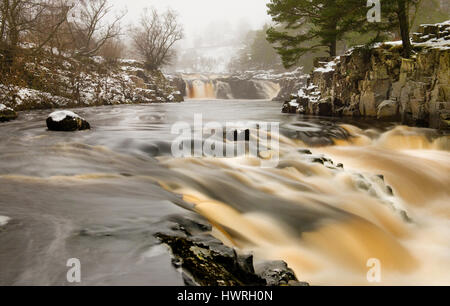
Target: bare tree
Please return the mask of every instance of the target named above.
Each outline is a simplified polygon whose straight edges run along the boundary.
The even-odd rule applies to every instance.
[[[54,36],[63,23],[67,20],[67,16],[72,7],[67,0],[2,0],[0,4],[0,46],[3,52],[6,53],[7,58],[12,61],[20,43],[24,41],[27,36],[29,37],[38,35],[40,39],[30,48],[34,50],[39,50],[49,42]],[[42,27],[43,23],[45,23],[45,27]]]
[[[107,42],[120,36],[121,32],[120,22],[127,12],[124,12],[111,18],[110,16],[114,7],[109,4],[108,0],[80,0],[80,2],[76,9],[74,14],[69,22],[76,49],[76,55],[81,56],[91,56],[96,55],[99,51]]]
[[[183,38],[183,29],[180,23],[179,25],[177,14],[172,10],[168,9],[164,14],[160,14],[154,9],[146,9],[142,15],[138,26],[133,29],[132,37],[136,50],[141,57],[145,60],[146,68],[152,70],[160,69],[163,66],[171,63],[175,56],[175,52],[174,48],[175,43]]]

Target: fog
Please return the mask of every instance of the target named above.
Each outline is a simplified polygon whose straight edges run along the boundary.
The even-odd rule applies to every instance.
[[[207,32],[211,25],[223,25],[223,31],[229,31],[233,32],[246,25],[254,30],[270,20],[267,14],[266,5],[270,0],[130,0],[110,0],[111,3],[115,5],[117,10],[125,8],[129,11],[125,19],[126,23],[131,23],[137,20],[145,7],[155,7],[158,9],[164,10],[169,7],[178,12],[181,21],[185,28],[186,40],[193,41],[198,34]]]
[[[249,31],[259,29],[266,23],[270,22],[270,18],[267,14],[267,4],[270,0],[131,0],[109,0],[117,12],[128,11],[123,20],[124,24],[129,25],[137,22],[145,8],[154,7],[161,12],[170,8],[176,11],[184,30],[184,39],[177,43],[176,47],[179,60],[166,69],[181,71],[205,70],[217,72],[225,71],[231,59],[241,47],[246,36]],[[208,70],[204,66],[205,62],[210,63]],[[189,69],[184,64],[189,61]],[[199,68],[192,68],[194,66]]]

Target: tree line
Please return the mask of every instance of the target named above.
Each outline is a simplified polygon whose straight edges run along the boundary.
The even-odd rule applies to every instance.
[[[410,57],[412,50],[409,39],[409,32],[417,28],[420,24],[441,22],[450,18],[449,5],[445,0],[419,0],[402,2],[390,0],[335,0],[331,1],[319,0],[271,0],[268,4],[268,12],[272,19],[272,23],[264,25],[261,29],[249,31],[243,40],[242,47],[231,61],[229,67],[230,72],[236,72],[250,70],[274,70],[281,71],[294,68],[300,63],[306,72],[312,68],[314,56],[333,56],[344,53],[351,47],[357,45],[364,45],[369,46],[379,41],[403,39],[404,44],[403,56]],[[376,16],[375,12],[379,8],[380,15]]]

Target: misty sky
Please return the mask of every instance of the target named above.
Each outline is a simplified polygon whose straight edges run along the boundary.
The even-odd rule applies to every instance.
[[[153,6],[157,8],[164,9],[170,7],[178,12],[185,29],[186,38],[190,40],[193,39],[197,32],[205,32],[212,23],[220,23],[225,25],[229,24],[233,30],[237,29],[241,25],[246,23],[254,29],[258,28],[270,20],[267,14],[266,4],[270,0],[109,0],[119,8],[127,7],[128,13],[125,20],[128,22],[132,22],[138,19],[144,7],[149,7]]]

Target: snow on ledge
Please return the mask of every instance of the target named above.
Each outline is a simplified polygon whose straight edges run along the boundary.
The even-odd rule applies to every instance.
[[[63,120],[67,117],[79,118],[82,119],[81,117],[74,113],[70,111],[56,111],[49,115],[50,119],[51,117],[54,122],[59,122]]]

